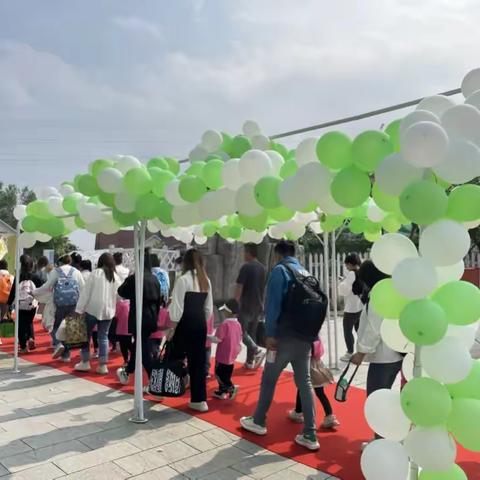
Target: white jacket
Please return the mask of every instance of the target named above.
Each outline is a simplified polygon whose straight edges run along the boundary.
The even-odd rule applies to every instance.
[[[34,293],[36,297],[40,296],[49,292],[54,288],[59,278],[58,274],[57,269],[53,269],[50,273],[46,282],[40,287],[36,289]],[[67,276],[72,268],[73,269],[72,278],[78,282],[80,294],[82,292],[85,282],[83,277],[80,271],[73,267],[69,265],[64,265],[59,267]]]
[[[365,361],[372,363],[394,363],[402,360],[403,358],[399,353],[394,351],[383,342],[380,332],[381,325],[384,320],[376,313],[372,307],[367,304],[364,308],[361,314],[359,328],[357,336],[357,351],[366,354]],[[395,320],[386,320],[390,322]]]
[[[345,304],[344,307],[344,312],[351,313],[357,313],[362,311],[363,307],[360,297],[352,292],[352,286],[356,279],[355,272],[349,270],[344,280],[341,281],[338,286],[338,291],[339,295],[343,296]]]
[[[121,283],[119,276],[115,273],[113,282],[109,282],[106,277],[103,269],[95,269],[88,278],[84,288],[82,289],[79,300],[76,307],[76,312],[82,314],[87,313],[100,321],[105,320],[110,320],[114,318],[115,314],[117,298],[117,291]]]

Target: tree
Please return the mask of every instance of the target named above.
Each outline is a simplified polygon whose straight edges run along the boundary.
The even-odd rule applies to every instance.
[[[0,219],[14,228],[17,226],[17,221],[12,213],[17,204],[27,204],[37,199],[35,193],[27,187],[20,188],[12,184],[6,185],[0,181]],[[43,254],[43,250],[48,249],[54,250],[56,255],[60,256],[77,249],[77,247],[71,243],[67,237],[59,237],[45,243],[38,243],[32,248],[25,251],[34,258],[38,258]]]

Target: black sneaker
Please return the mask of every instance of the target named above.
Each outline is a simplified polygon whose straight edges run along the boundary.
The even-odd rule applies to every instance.
[[[239,385],[234,385],[233,387],[229,389],[228,394],[228,399],[230,400],[234,400],[238,392],[239,387],[237,386]]]
[[[223,392],[220,390],[216,390],[218,391],[214,391],[213,396],[214,397],[221,400],[225,400],[229,398],[229,393],[227,392]]]

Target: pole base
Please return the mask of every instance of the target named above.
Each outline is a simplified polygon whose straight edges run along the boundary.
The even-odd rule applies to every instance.
[[[22,372],[17,368],[14,368],[13,371],[13,373],[17,373],[17,374]]]
[[[130,417],[132,418],[129,418],[129,421],[133,423],[140,424],[144,424],[148,422],[148,419],[144,418],[142,419],[134,417]]]

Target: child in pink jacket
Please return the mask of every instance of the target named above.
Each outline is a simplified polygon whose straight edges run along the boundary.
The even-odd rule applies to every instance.
[[[128,324],[128,320],[130,305],[130,300],[120,299],[116,305],[116,309],[115,318],[117,319],[116,332],[116,337],[119,343],[125,366],[128,364],[129,358],[133,351],[132,335],[129,333]]]
[[[165,336],[167,330],[174,327],[174,326],[170,319],[168,308],[162,307],[159,311],[158,319],[157,324],[157,330],[151,334],[149,339],[150,345],[150,351],[152,356],[152,360],[156,361],[159,357],[160,352],[160,348],[162,341]]]

